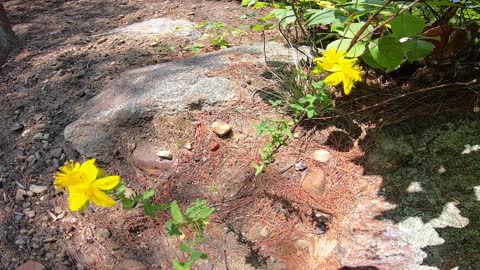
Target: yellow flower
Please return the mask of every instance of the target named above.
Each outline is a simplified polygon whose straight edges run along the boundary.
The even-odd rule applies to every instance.
[[[327,8],[335,8],[335,5],[329,1],[317,1],[317,3],[320,7]]]
[[[55,175],[55,179],[54,183],[57,188],[64,187],[68,189],[69,195],[68,201],[69,201],[70,210],[75,211],[83,209],[90,201],[102,207],[112,207],[116,202],[103,191],[114,189],[120,182],[120,176],[112,176],[104,177],[104,172],[95,165],[95,159],[91,159],[81,164],[71,161],[64,164]]]
[[[314,59],[316,65],[313,71],[316,74],[326,71],[333,73],[328,76],[324,79],[325,84],[335,86],[343,82],[343,89],[345,94],[348,95],[350,94],[355,82],[361,81],[361,77],[363,74],[361,67],[357,63],[357,59],[349,59],[345,58],[346,52],[339,50],[327,50],[321,58]]]

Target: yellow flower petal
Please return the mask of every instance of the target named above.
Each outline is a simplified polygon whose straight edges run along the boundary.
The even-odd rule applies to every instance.
[[[86,179],[82,179],[86,181],[92,182],[96,179],[99,172],[99,170],[97,166],[95,164],[96,159],[90,159],[83,163],[80,168],[79,171],[81,171],[83,177],[86,177]]]
[[[337,72],[335,73],[334,73],[325,78],[324,83],[328,85],[335,86],[341,83],[344,79],[344,77],[342,73],[341,72]]]
[[[349,95],[350,94],[353,87],[353,80],[351,80],[347,78],[343,81],[343,88],[345,95]]]
[[[85,192],[79,191],[74,189],[70,189],[69,192],[69,198],[68,198],[70,210],[73,211],[77,211],[81,209],[88,201],[88,198]]]
[[[115,205],[115,201],[102,191],[98,189],[92,188],[91,191],[89,198],[92,202],[100,206],[105,207],[111,207]]]
[[[97,189],[102,190],[110,190],[117,186],[120,182],[120,176],[109,176],[97,180],[93,182],[93,186]]]

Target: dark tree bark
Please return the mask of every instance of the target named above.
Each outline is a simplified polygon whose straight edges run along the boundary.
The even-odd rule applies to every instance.
[[[0,64],[2,64],[6,59],[6,58],[13,47],[14,45],[15,39],[15,35],[12,29],[6,14],[3,4],[0,3]]]

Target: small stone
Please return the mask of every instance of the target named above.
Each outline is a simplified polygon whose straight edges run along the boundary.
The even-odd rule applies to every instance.
[[[22,234],[27,234],[28,232],[29,231],[25,229],[21,229],[20,232]]]
[[[52,149],[50,152],[50,155],[54,158],[55,158],[59,159],[61,156],[63,152],[63,149],[61,148],[54,148],[56,149]]]
[[[314,159],[320,162],[328,162],[330,160],[332,156],[330,152],[326,150],[316,150],[315,152],[314,150],[313,157]]]
[[[39,132],[41,133],[36,133],[33,137],[34,140],[42,140],[44,135],[42,134],[44,133]]]
[[[260,232],[260,234],[262,237],[266,237],[267,236],[269,232],[268,233],[268,229],[265,225],[265,228],[264,226]]]
[[[221,145],[217,142],[214,142],[211,146],[210,150],[213,152],[214,151],[218,150],[220,146]]]
[[[34,185],[34,184],[30,186],[29,190],[37,194],[43,193],[44,192],[48,190],[48,187],[46,186],[38,185]]]
[[[77,263],[76,268],[78,270],[85,270],[85,266],[81,265],[83,264]]]
[[[30,229],[27,234],[27,235],[32,236],[34,233],[35,235],[36,230],[34,229]]]
[[[34,210],[26,210],[25,212],[24,210],[24,214],[28,217],[31,218],[35,217],[35,213],[36,214]]]
[[[26,160],[26,161],[30,166],[34,164],[37,159],[36,159],[35,155],[30,155]]]
[[[31,206],[31,203],[30,202],[26,202],[22,204],[22,208],[27,208]]]
[[[192,159],[196,162],[198,162],[202,159],[200,157],[196,156]]]
[[[24,245],[25,243],[26,242],[22,239],[19,239],[15,241],[15,244],[18,245]]]
[[[185,148],[188,150],[192,150],[193,146],[192,148],[192,143],[189,142],[185,144]]]
[[[297,249],[302,251],[308,247],[308,241],[303,239],[299,239],[294,242],[294,244]]]
[[[49,243],[54,242],[57,240],[53,237],[50,237],[43,239],[44,244],[45,243]]]
[[[11,128],[12,131],[19,131],[23,129],[24,127],[24,125],[20,123],[14,123]]]
[[[132,199],[136,196],[136,192],[133,189],[126,187],[124,191],[124,196],[127,198]]]
[[[147,267],[142,264],[143,263],[133,260],[126,260],[121,263],[117,265],[114,269],[117,270],[147,270]]]
[[[54,208],[54,213],[58,215],[59,214],[63,213],[64,212],[61,207],[57,206]]]
[[[170,152],[172,151],[166,150],[161,150],[157,152],[157,156],[161,158],[171,160],[173,157],[172,153]]]
[[[222,122],[214,122],[212,125],[212,131],[220,137],[223,137],[229,134],[232,130],[231,124],[230,126],[229,124]]]
[[[326,185],[326,176],[324,172],[321,168],[314,167],[309,169],[308,173],[305,178],[302,184],[303,189],[308,192],[311,196],[316,197],[322,197],[324,193]]]
[[[108,229],[104,228],[99,228],[97,232],[99,237],[103,239],[107,239],[111,237],[111,233]]]
[[[29,260],[20,266],[15,269],[16,270],[44,270],[46,269],[42,264],[35,261]]]
[[[97,42],[98,45],[103,43],[107,41],[107,38],[104,37],[104,38],[99,39]]]
[[[295,162],[294,168],[295,166],[295,170],[300,171],[305,171],[303,170],[307,169],[307,166],[301,162],[297,162],[296,164]]]
[[[50,137],[50,135],[51,134],[47,133],[43,135],[43,140],[47,140],[48,141]]]
[[[27,192],[23,189],[17,189],[15,200],[16,198],[16,201],[23,201],[26,196],[27,196]]]

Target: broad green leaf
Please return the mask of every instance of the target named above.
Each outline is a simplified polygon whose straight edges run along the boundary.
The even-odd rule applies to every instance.
[[[393,37],[387,36],[388,37],[383,37],[375,40],[370,43],[370,52],[372,56],[376,63],[385,68],[387,72],[395,70],[401,63],[403,59],[404,54],[403,53],[402,45],[397,39]]]
[[[366,52],[366,53],[362,55],[362,60],[368,65],[373,68],[383,69],[383,67],[378,64],[373,58],[370,52]]]
[[[348,25],[346,25],[344,29],[336,29],[335,31],[339,33],[342,36],[346,38],[352,39],[359,31],[364,25],[366,23],[362,22],[360,23],[352,23]],[[370,33],[373,31],[373,26],[369,25],[368,25],[364,32],[363,31],[362,36],[365,34]],[[369,39],[369,38],[370,37],[366,38]]]
[[[334,41],[327,45],[326,50],[332,49],[346,51],[350,45],[352,39],[348,39],[344,38],[346,39],[339,39]],[[365,49],[365,43],[361,42],[357,42],[348,52],[346,56],[352,58],[361,56],[364,53]]]
[[[171,211],[172,217],[174,222],[178,224],[183,222],[183,216],[177,202],[175,201],[173,201],[170,206],[171,206]]]
[[[294,13],[290,6],[284,9],[275,9],[270,12],[281,22],[281,26],[285,28],[296,21],[296,18]]]
[[[396,18],[390,22],[390,24],[393,34],[399,39],[403,37],[412,37],[421,34],[425,26],[424,20],[418,17],[414,16],[407,12],[404,12]]]
[[[417,60],[421,59],[427,56],[432,52],[434,48],[434,44],[421,40],[417,40],[413,39],[415,40],[409,40],[403,43],[403,49],[407,58],[409,62],[413,62]]]
[[[309,20],[307,22],[307,26],[312,26],[324,24],[330,24],[335,21],[337,20],[343,22],[346,20],[346,16],[339,10],[335,9],[331,9],[327,8],[328,9],[313,9],[307,10],[306,16],[309,16]]]

